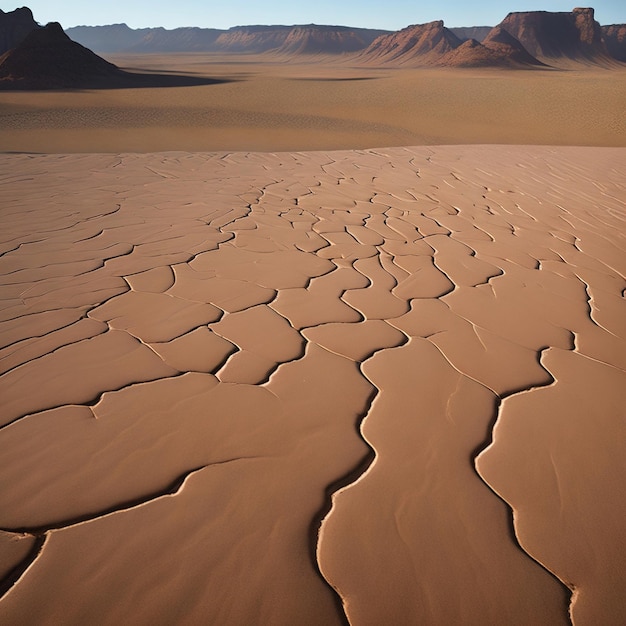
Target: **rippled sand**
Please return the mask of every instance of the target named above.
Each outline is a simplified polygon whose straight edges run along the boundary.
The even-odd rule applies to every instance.
[[[619,624],[625,612],[624,519],[626,369],[625,250],[626,149],[501,146],[444,146],[331,152],[0,156],[2,310],[0,328],[0,562],[3,577],[0,619],[3,624],[253,624],[401,624],[567,624],[569,601],[575,624]]]

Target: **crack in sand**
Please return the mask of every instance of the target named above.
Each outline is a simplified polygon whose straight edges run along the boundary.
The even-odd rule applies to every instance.
[[[181,491],[190,477],[202,471],[216,466],[228,464],[244,460],[258,459],[262,457],[239,457],[214,462],[183,472],[162,489],[157,490],[152,493],[143,495],[128,501],[115,504],[103,510],[78,516],[73,518],[51,522],[34,527],[0,528],[2,531],[15,534],[26,534],[37,537],[47,534],[52,531],[64,529],[93,521],[100,518],[124,512],[143,506],[160,498],[177,496]]]
[[[109,516],[129,511],[166,497],[174,497],[182,491],[188,479],[199,472],[213,467],[245,460],[256,459],[261,457],[239,457],[217,461],[183,472],[165,487],[152,493],[113,505],[106,509],[99,511],[64,520],[59,520],[34,527],[23,527],[10,529],[2,528],[0,530],[12,534],[29,535],[35,538],[35,544],[29,553],[0,583],[0,601],[17,585],[42,554],[51,532],[69,528],[94,521]]]
[[[500,419],[504,400],[525,394],[531,393],[539,389],[547,388],[555,385],[557,380],[550,371],[542,364],[542,358],[545,351],[550,349],[550,345],[537,350],[537,359],[540,365],[549,376],[550,381],[542,385],[535,385],[520,389],[500,396],[496,395],[496,410],[489,431],[489,435],[481,445],[477,447],[472,455],[471,460],[474,470],[488,488],[510,508],[512,531],[512,536],[518,547],[534,561],[563,585],[565,592],[566,588],[569,593],[566,592],[565,603],[571,623],[574,623],[571,614],[571,608],[575,599],[575,588],[571,584],[564,580],[544,562],[525,548],[518,533],[517,512],[515,508],[510,506],[509,502],[499,493],[481,473],[478,466],[481,456],[489,450],[495,443],[497,426]],[[554,459],[550,456],[553,469],[557,478],[559,500],[562,501],[560,482],[558,478],[558,471],[554,463]]]
[[[468,505],[442,486],[445,499],[415,508],[439,476],[447,476],[446,451],[454,437],[444,428],[469,429],[460,454],[459,484],[488,486],[488,499],[498,492],[478,473],[477,460],[500,445],[495,434],[510,404],[564,385],[543,362],[551,346],[618,371],[610,343],[620,340],[616,317],[626,289],[617,279],[619,236],[602,232],[623,222],[617,207],[597,221],[584,205],[598,199],[593,190],[573,198],[568,185],[554,185],[554,180],[572,180],[565,164],[546,174],[536,167],[551,157],[541,148],[492,157],[485,147],[372,150],[333,154],[208,155],[123,157],[124,167],[149,170],[137,173],[139,194],[129,185],[115,211],[93,213],[95,202],[85,200],[86,217],[81,221],[81,207],[58,208],[60,229],[45,221],[28,246],[14,237],[2,257],[9,260],[7,278],[27,266],[23,286],[48,285],[43,259],[47,239],[88,247],[97,267],[73,276],[121,277],[123,291],[94,303],[106,290],[71,283],[92,297],[81,318],[95,320],[99,306],[107,328],[102,334],[126,346],[103,357],[102,375],[109,376],[126,350],[139,350],[146,361],[129,362],[128,370],[110,385],[101,377],[93,383],[91,400],[71,404],[65,396],[20,416],[0,429],[4,436],[52,419],[51,410],[86,406],[100,429],[106,424],[94,407],[132,397],[147,403],[150,389],[164,389],[161,402],[167,405],[168,389],[207,385],[217,397],[236,386],[246,413],[254,414],[261,399],[272,407],[248,424],[240,415],[214,422],[221,428],[204,443],[199,430],[184,445],[235,445],[249,430],[273,450],[286,437],[290,444],[275,457],[298,461],[265,469],[282,487],[275,493],[258,477],[231,472],[239,490],[257,484],[247,503],[228,509],[234,528],[249,505],[261,523],[273,508],[292,507],[294,515],[274,519],[270,535],[257,534],[277,564],[290,561],[277,538],[307,535],[308,567],[324,591],[307,591],[322,622],[356,623],[385,605],[385,621],[405,624],[408,618],[453,623],[451,603],[440,602],[451,579],[461,604],[483,601],[491,572],[546,594],[544,608],[562,593],[538,574],[551,569],[518,535],[517,501],[511,503],[507,544],[483,553],[456,553],[444,581],[420,554],[424,543],[438,544],[444,559],[448,542],[475,532],[473,519],[492,506],[490,499]],[[37,580],[39,562],[51,560],[42,544],[51,533],[142,507],[169,494],[155,490],[146,495],[46,525],[12,528],[42,540],[12,572],[4,589],[17,589],[27,570]],[[351,551],[336,526],[359,510],[353,503],[397,462],[399,468],[424,454],[413,479],[397,475],[375,493],[377,506],[354,520],[366,538],[369,527],[390,518],[395,530]],[[385,413],[399,401],[385,363],[405,363],[396,376],[419,379],[435,368],[442,375],[399,411]],[[55,292],[20,295],[22,310],[7,306],[8,323],[28,329],[41,322],[28,307],[55,309]],[[331,366],[367,384],[368,393],[353,380],[329,399],[323,385],[305,402],[309,381],[323,374]],[[93,343],[71,341],[6,373],[39,369]],[[503,614],[493,622],[507,622],[506,603],[535,616],[532,592],[528,598],[491,596]],[[407,454],[401,437],[389,447],[396,428],[421,432],[416,449]],[[567,501],[567,472],[555,455],[551,472],[558,477],[561,508]],[[381,542],[398,561],[374,569],[376,545]],[[301,568],[280,578],[282,602],[289,602],[288,584],[298,585]],[[210,304],[218,318],[203,324],[190,313],[201,304]],[[242,568],[237,594],[245,604],[248,587],[261,593]],[[74,327],[75,321],[45,332],[31,332],[9,346]],[[490,407],[472,425],[464,416],[477,402]],[[399,413],[407,418],[381,435],[379,423]],[[483,522],[497,536],[505,523],[495,513]],[[202,424],[212,424],[213,400],[198,409]],[[321,608],[330,589],[336,605],[332,617]],[[384,598],[368,590],[368,577],[379,578]],[[61,168],[52,157],[37,157],[38,167]],[[424,527],[419,511],[430,506],[434,521]],[[458,574],[480,563],[488,576]],[[132,469],[135,457],[152,454],[150,446],[125,458]],[[430,403],[433,423],[419,413],[420,403]],[[343,418],[347,420],[330,440],[322,437]],[[365,407],[350,420],[346,404]],[[213,352],[213,361],[196,359],[203,349]],[[115,241],[124,241],[129,248],[113,255]],[[413,354],[428,355],[424,362],[402,360]],[[247,546],[255,546],[254,534],[240,536]],[[264,585],[273,584],[266,568],[260,570]],[[293,521],[306,508],[308,525]],[[238,540],[232,539],[232,559],[238,559]],[[179,494],[186,477],[208,465],[179,476]],[[567,582],[575,605],[579,588]],[[441,408],[431,403],[446,389]],[[232,455],[225,463],[258,456]],[[161,446],[176,432],[174,420]],[[508,555],[498,571],[500,549]],[[398,484],[408,489],[393,500]],[[612,199],[608,181],[601,194]],[[450,530],[461,520],[463,533]],[[77,193],[90,193],[80,181]],[[422,478],[421,492],[410,491]],[[429,616],[420,613],[419,597]],[[287,405],[294,415],[281,415]],[[161,312],[176,303],[170,315]],[[574,279],[582,288],[569,289]]]

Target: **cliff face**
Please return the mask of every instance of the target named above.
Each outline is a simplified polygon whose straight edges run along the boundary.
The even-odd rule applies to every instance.
[[[0,55],[17,46],[33,30],[40,27],[35,21],[32,13],[30,9],[23,7],[6,13],[0,9]]]
[[[492,29],[492,26],[477,26],[473,27],[455,27],[449,28],[461,41],[465,41],[471,39],[481,42],[485,39]]]
[[[20,44],[0,57],[0,88],[8,89],[48,89],[84,86],[91,82],[117,76],[121,74],[118,68],[77,43],[68,38],[59,23],[51,23],[44,27],[31,31]]]
[[[610,57],[603,41],[601,27],[594,19],[594,10],[590,8],[576,8],[571,13],[538,11],[532,12],[511,13],[498,25],[522,43],[530,54],[542,60],[548,60],[563,57],[575,60],[599,60]]]
[[[214,42],[212,50],[230,53],[274,51],[289,54],[314,54],[319,53],[334,54],[358,51],[366,47],[377,37],[386,31],[334,26],[320,26],[312,24],[297,26],[257,26],[235,27],[221,33]]]
[[[537,66],[541,60],[549,65],[558,65],[560,59],[597,62],[616,60],[626,61],[626,25],[601,26],[594,20],[594,10],[590,8],[576,8],[571,13],[541,11],[510,13],[498,26],[498,32],[489,27],[446,28],[442,21],[410,26],[398,32],[331,26],[307,25],[285,26],[239,26],[226,30],[199,28],[180,28],[169,30],[161,28],[131,29],[125,24],[96,27],[79,26],[65,31],[76,41],[98,52],[192,52],[255,53],[274,51],[283,54],[304,54],[362,52],[358,59],[369,64],[394,65],[412,67],[435,65],[478,65]],[[472,40],[482,44],[488,51],[470,42],[457,52],[463,43]],[[12,13],[23,12],[33,18],[28,9],[21,9]]]
[[[500,26],[494,27],[483,41],[482,44],[501,56],[509,62],[524,65],[544,65],[528,52],[521,42]]]
[[[436,21],[431,23],[410,26],[395,33],[378,37],[363,53],[361,58],[366,61],[385,64],[390,63],[401,65],[422,65],[436,62],[447,53],[461,45],[461,40],[443,25],[443,21]]]
[[[309,25],[307,26],[297,26],[292,28],[282,46],[278,49],[278,53],[293,54],[315,54],[319,53],[330,54],[338,54],[362,50],[372,43],[376,37],[384,33],[384,31],[380,31],[342,27]]]
[[[519,41],[499,27],[491,28],[481,43],[472,38],[462,41],[451,30],[446,28],[440,20],[428,24],[413,26],[393,34],[377,38],[364,52],[360,58],[367,62],[379,64],[414,67],[425,66],[471,67],[518,67],[541,66],[540,62],[527,52]]]
[[[140,40],[129,46],[128,51],[133,52],[200,52],[212,50],[217,39],[222,31],[215,29],[204,29],[191,27],[168,30],[161,28],[146,29]]]
[[[67,29],[66,33],[74,40],[91,49],[101,53],[126,52],[196,52],[255,53],[273,50],[288,53],[333,53],[353,52],[366,48],[377,37],[390,31],[333,26],[304,25],[288,26],[240,26],[225,30],[205,28],[178,28],[170,30],[162,28],[131,29],[125,23],[105,26],[79,26]]]
[[[622,62],[626,62],[626,24],[616,24],[601,27],[604,41],[610,55],[614,58]]]
[[[443,66],[464,67],[498,67],[519,68],[537,66],[543,66],[540,62],[527,52],[520,42],[500,27],[494,27],[484,39],[482,43],[472,39],[465,41],[458,47],[446,54],[438,64]]]
[[[214,49],[223,52],[237,53],[242,52],[259,53],[279,48],[284,44],[292,28],[288,26],[237,26],[221,33],[217,38],[214,45]]]
[[[615,59],[626,62],[626,25],[601,26],[594,20],[594,10],[590,8],[576,8],[570,13],[541,11],[510,13],[494,30],[488,27],[446,28],[442,21],[410,26],[397,32],[334,26],[305,25],[297,26],[239,26],[226,30],[199,28],[180,28],[169,30],[162,28],[131,29],[125,24],[94,27],[78,26],[65,31],[76,41],[97,52],[193,52],[258,53],[273,51],[286,55],[301,54],[318,54],[361,53],[358,58],[364,63],[412,67],[439,65],[468,66],[525,66],[558,65],[560,59],[601,63]],[[0,53],[14,47],[33,29],[39,28],[28,8],[21,8],[9,13],[0,12]]]

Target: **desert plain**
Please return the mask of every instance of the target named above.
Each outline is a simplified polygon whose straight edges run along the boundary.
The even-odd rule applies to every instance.
[[[121,67],[219,80],[213,84],[160,88],[0,93],[1,320],[0,325],[0,622],[4,624],[577,624],[623,624],[626,611],[626,455],[626,69],[584,66],[539,70],[386,69],[315,57],[297,63],[268,55],[229,58],[182,54],[110,56]]]
[[[218,83],[164,88],[82,90],[43,92],[0,92],[1,151],[42,152],[273,151],[289,151],[368,148],[385,146],[491,144],[626,146],[626,64],[608,68],[577,63],[571,69],[518,70],[455,68],[388,68],[329,55],[314,55],[300,59],[269,53],[258,55],[177,54],[106,55],[108,60],[125,69],[184,78],[193,83],[209,78]]]

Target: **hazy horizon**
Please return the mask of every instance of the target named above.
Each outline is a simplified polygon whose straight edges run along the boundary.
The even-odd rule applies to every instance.
[[[124,23],[132,28],[163,27],[169,29],[181,27],[194,27],[226,29],[239,25],[280,25],[307,24],[331,25],[398,30],[412,24],[442,19],[448,27],[492,26],[502,21],[509,12],[542,10],[549,11],[570,11],[577,5],[570,0],[512,0],[504,5],[494,0],[483,2],[478,6],[471,6],[459,0],[444,0],[438,3],[426,3],[409,0],[394,0],[384,3],[379,0],[348,0],[339,4],[330,0],[319,0],[315,3],[309,3],[278,0],[267,5],[249,0],[232,0],[217,7],[195,0],[180,0],[174,4],[154,3],[147,0],[136,0],[133,4],[120,0],[110,0],[106,5],[95,5],[77,0],[65,0],[51,6],[48,0],[31,0],[25,4],[33,11],[34,19],[43,24],[52,21],[60,22],[64,28],[82,25],[94,26]],[[626,23],[626,5],[620,0],[598,0],[593,3],[597,21],[601,24]],[[2,8],[6,13],[19,7],[10,5]]]

